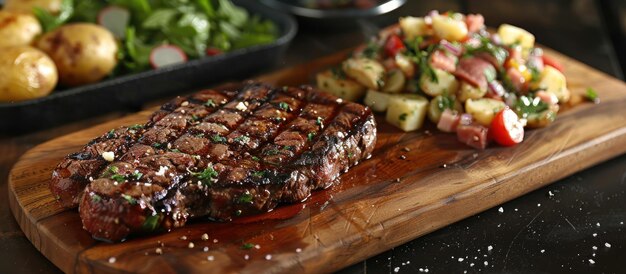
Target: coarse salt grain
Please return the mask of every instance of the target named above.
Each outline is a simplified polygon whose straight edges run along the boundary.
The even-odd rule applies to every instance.
[[[247,253],[244,257],[245,260],[249,260],[249,256]]]
[[[590,259],[588,260],[590,264],[595,264],[595,261],[592,259]]]
[[[395,273],[399,272],[400,267],[395,267],[394,270]]]
[[[201,237],[201,238],[203,241],[207,241],[209,238],[208,234],[206,233],[204,233]]]
[[[543,249],[539,252],[544,253],[545,253],[545,249]]]
[[[110,257],[108,261],[108,262],[112,264],[116,262],[116,258],[114,257]]]
[[[458,262],[462,262],[465,260],[462,258],[458,258]]]
[[[493,248],[490,244],[487,248],[488,251],[491,251]]]
[[[271,260],[272,259],[272,255],[271,254],[267,254],[265,257],[266,260]]]
[[[488,261],[484,261],[484,265],[487,266],[488,266]]]
[[[203,250],[204,252],[208,252],[209,251],[209,247],[204,247]]]
[[[213,243],[217,243],[219,241],[217,239],[213,239]]]
[[[600,227],[601,226],[599,222],[595,225],[598,227]]]
[[[190,248],[194,248],[194,246],[195,246],[193,242],[189,242],[188,247],[188,248],[192,249]]]
[[[605,244],[605,246],[608,248],[612,247],[610,246],[612,245],[607,242]]]
[[[592,236],[595,237],[597,236],[597,233],[593,233]]]
[[[538,202],[537,207],[540,207],[542,205],[539,203]]]
[[[180,239],[183,240],[187,240],[187,237],[185,236],[181,236]]]
[[[505,212],[504,211],[503,207],[501,207],[497,210],[501,213]]]
[[[163,252],[161,248],[156,248],[155,253],[160,255],[164,253]]]
[[[298,253],[302,252],[302,249],[300,248],[296,248],[295,252],[296,250],[296,253]]]
[[[213,261],[214,260],[214,256],[211,255],[207,257],[208,262],[209,261]]]

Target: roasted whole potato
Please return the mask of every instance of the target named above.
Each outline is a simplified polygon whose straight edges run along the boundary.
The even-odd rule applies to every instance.
[[[55,61],[59,74],[59,82],[66,86],[77,86],[97,82],[106,76],[113,70],[117,63],[117,55],[118,47],[115,39],[111,32],[104,28],[94,24],[84,23],[77,23],[73,24],[68,24],[44,35],[37,43],[37,47],[47,53]]]
[[[37,19],[33,15],[17,13],[0,10],[0,47],[21,46],[31,45],[36,37],[43,31]]]
[[[38,7],[48,11],[54,14],[59,13],[62,0],[5,0],[4,10],[14,12],[18,12],[23,13],[32,14],[34,8]]]
[[[15,47],[7,47],[0,50],[0,102],[20,101],[42,97],[50,93],[54,89],[58,79],[57,70],[53,61],[43,52],[35,48],[28,46],[19,46]]]

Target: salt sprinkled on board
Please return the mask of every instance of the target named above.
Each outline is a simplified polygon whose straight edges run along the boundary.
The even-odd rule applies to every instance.
[[[592,259],[590,259],[588,260],[590,264],[595,264],[595,261]]]
[[[488,266],[489,262],[488,264],[488,261],[484,261],[484,265],[487,266]]]
[[[592,246],[593,251],[594,250],[597,250],[597,246]]]
[[[595,225],[598,227],[600,227],[601,226],[599,222]]]
[[[108,261],[111,265],[112,264],[116,262],[116,258],[114,257],[110,257]]]
[[[491,251],[493,248],[490,244],[487,248],[488,251]]]
[[[541,204],[539,203],[538,202],[537,207],[541,207]]]
[[[541,249],[543,250],[540,250],[541,253],[545,253],[545,249]]]
[[[271,254],[267,254],[265,257],[266,260],[271,260],[272,259],[272,255]]]
[[[497,210],[501,213],[505,212],[504,211],[503,207],[501,207]]]
[[[592,236],[595,237],[597,236],[597,233],[593,233]]]
[[[394,270],[395,273],[398,273],[400,268],[401,267],[395,267]]]
[[[608,248],[612,247],[610,246],[612,245],[607,242],[605,244],[605,246]]]
[[[548,191],[548,193],[549,197],[553,197],[555,195],[551,192],[553,191]]]
[[[295,252],[296,250],[296,253],[298,253],[302,252],[302,249],[300,248],[296,248]]]
[[[458,262],[462,262],[465,260],[462,258],[458,258]]]

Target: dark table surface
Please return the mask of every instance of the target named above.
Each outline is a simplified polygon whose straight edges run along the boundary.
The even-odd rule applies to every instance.
[[[465,272],[550,273],[625,273],[626,252],[626,154],[580,172],[546,187],[397,247],[340,271],[342,273],[461,273]],[[404,7],[390,14],[369,20],[361,25],[365,27],[373,25],[384,26],[394,23],[401,15],[422,15],[433,9],[485,14],[487,25],[494,27],[506,22],[525,28],[535,34],[537,41],[617,78],[624,79],[623,72],[626,67],[626,1],[612,0],[562,0],[542,1],[538,0],[424,1],[410,0]],[[15,221],[6,202],[7,192],[6,178],[10,168],[21,154],[41,142],[124,115],[124,113],[114,113],[47,130],[18,136],[0,132],[0,273],[56,273],[60,271],[31,245]],[[304,26],[283,60],[284,67],[300,63],[356,45],[365,40],[366,30],[360,29],[337,32],[322,30],[313,26]]]

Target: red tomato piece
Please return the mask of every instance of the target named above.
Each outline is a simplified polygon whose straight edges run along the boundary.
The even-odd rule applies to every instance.
[[[559,62],[552,58],[544,54],[542,57],[544,65],[552,66],[553,67],[561,72],[563,72],[563,67]]]
[[[390,35],[385,44],[384,48],[387,55],[387,56],[394,57],[396,54],[405,49],[405,45],[401,39],[398,35]]]
[[[217,48],[211,47],[212,48],[207,48],[206,51],[207,56],[213,56],[221,54],[222,52],[221,50]]]
[[[498,113],[494,118],[491,124],[489,132],[494,140],[499,144],[503,146],[512,146],[517,144],[523,141],[524,135],[524,129],[523,124],[520,120],[515,112],[507,107]]]

